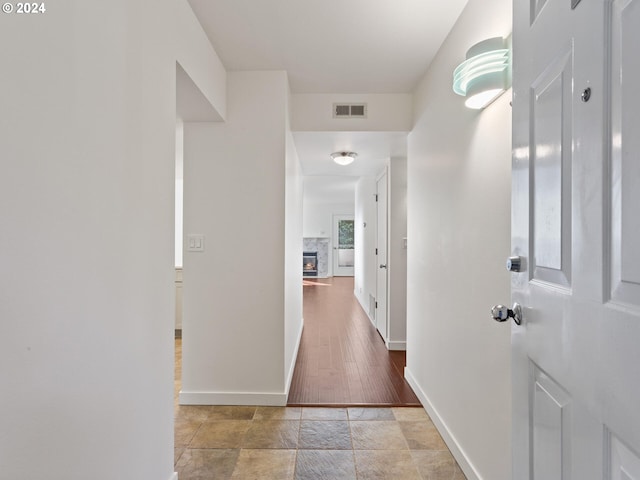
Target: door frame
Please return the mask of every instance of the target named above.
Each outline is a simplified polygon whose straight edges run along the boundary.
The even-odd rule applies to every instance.
[[[355,216],[352,214],[332,214],[332,219],[332,276],[354,276],[354,267],[340,267],[338,263],[338,222],[342,220],[350,220],[355,222]]]
[[[376,272],[376,297],[375,324],[386,345],[388,346],[388,337],[389,323],[388,312],[389,282],[388,247],[389,243],[388,238],[389,231],[388,226],[388,210],[389,180],[388,169],[386,166],[383,170],[376,178],[376,258],[374,267]],[[380,184],[383,180],[383,186],[384,196],[381,198]],[[385,231],[381,234],[381,228]]]

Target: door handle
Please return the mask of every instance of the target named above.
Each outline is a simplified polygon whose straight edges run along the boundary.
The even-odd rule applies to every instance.
[[[522,322],[522,308],[518,303],[514,303],[513,307],[510,309],[503,305],[494,305],[491,310],[491,314],[493,319],[499,322],[506,322],[509,318],[513,318],[515,323],[520,326]]]
[[[506,263],[506,267],[508,271],[513,272],[521,272],[525,270],[525,266],[522,257],[518,256],[512,256],[507,259]]]
[[[385,264],[380,264],[379,268],[383,269],[387,269],[387,265]]]

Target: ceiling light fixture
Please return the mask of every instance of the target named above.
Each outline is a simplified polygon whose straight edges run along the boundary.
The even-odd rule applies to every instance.
[[[472,109],[481,109],[486,107],[503,93],[509,86],[510,51],[503,37],[496,37],[485,40],[474,45],[467,51],[466,60],[455,69],[453,77],[453,89],[456,94],[467,97],[464,105]]]
[[[330,155],[334,162],[342,166],[345,166],[350,164],[354,161],[358,153],[345,151],[340,152],[335,152]]]

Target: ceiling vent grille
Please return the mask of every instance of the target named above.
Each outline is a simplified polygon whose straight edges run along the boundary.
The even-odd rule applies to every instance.
[[[333,118],[366,118],[367,112],[367,104],[333,104]]]

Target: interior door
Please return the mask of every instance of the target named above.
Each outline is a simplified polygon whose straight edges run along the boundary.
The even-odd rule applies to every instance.
[[[387,341],[387,327],[388,323],[387,312],[388,273],[387,262],[387,198],[387,175],[385,171],[377,180],[376,190],[377,222],[377,256],[376,297],[376,327],[385,341]]]
[[[520,271],[512,274],[512,300],[523,307],[522,325],[512,324],[513,430],[513,479],[556,480],[640,480],[640,215],[637,210],[640,203],[640,101],[635,91],[640,81],[640,63],[637,49],[640,44],[640,0],[514,0],[514,60],[512,216],[512,253],[522,258]]]
[[[333,276],[354,276],[354,217],[351,215],[334,215],[333,220]]]

